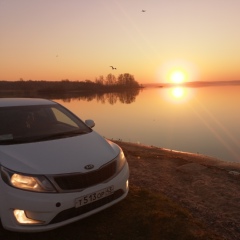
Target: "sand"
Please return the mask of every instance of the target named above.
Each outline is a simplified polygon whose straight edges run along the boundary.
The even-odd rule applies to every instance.
[[[121,146],[127,157],[130,169],[130,184],[134,185],[141,188],[146,188],[154,192],[158,192],[164,194],[176,203],[189,210],[190,213],[209,228],[226,239],[233,240],[240,240],[240,164],[226,162],[206,156],[182,152],[130,143],[114,141]]]

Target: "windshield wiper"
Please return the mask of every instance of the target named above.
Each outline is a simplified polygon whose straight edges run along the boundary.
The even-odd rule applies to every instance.
[[[35,141],[40,141],[56,139],[60,138],[64,138],[71,137],[75,136],[89,133],[89,131],[76,130],[72,131],[59,133],[55,133],[47,135],[36,137],[32,137],[32,140]]]
[[[37,136],[33,136],[21,138],[17,138],[2,140],[0,141],[0,145],[4,145],[17,144],[33,142],[44,141],[55,139],[65,138],[69,137],[73,137],[79,135],[86,134],[90,132],[89,130],[85,131],[81,130],[75,130],[73,131],[65,132],[49,134],[50,135]]]
[[[10,139],[2,140],[0,141],[0,145],[5,145],[18,144],[28,142],[25,138],[17,138],[15,139]]]

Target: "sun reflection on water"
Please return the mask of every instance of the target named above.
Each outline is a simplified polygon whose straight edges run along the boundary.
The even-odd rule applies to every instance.
[[[185,92],[184,93],[184,88],[180,87],[175,87],[177,88],[173,88],[171,92],[172,96],[176,98],[178,98],[178,99],[183,97]]]
[[[180,86],[176,86],[176,87],[167,88],[165,89],[161,89],[161,95],[163,95],[165,100],[178,104],[187,102],[188,101],[192,98],[194,93],[193,89],[185,87]]]

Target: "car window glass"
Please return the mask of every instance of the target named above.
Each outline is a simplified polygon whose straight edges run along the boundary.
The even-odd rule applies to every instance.
[[[37,139],[46,139],[44,138],[55,136],[60,138],[65,136],[69,136],[69,133],[75,134],[87,133],[92,131],[87,125],[73,114],[64,108],[56,104],[51,105],[40,105],[12,107],[0,107],[0,143],[6,141],[16,140],[16,139],[24,141],[34,141]]]
[[[63,123],[67,124],[71,126],[78,127],[78,125],[66,115],[62,112],[55,108],[52,108],[52,110],[55,116],[57,121]]]

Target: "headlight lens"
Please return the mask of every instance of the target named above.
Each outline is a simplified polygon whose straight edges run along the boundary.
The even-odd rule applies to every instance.
[[[4,182],[13,187],[25,190],[39,192],[56,192],[55,188],[53,186],[46,177],[42,176],[34,176],[17,173],[3,167],[1,167],[1,175]]]
[[[124,153],[120,147],[120,152],[116,159],[117,161],[117,170],[120,171],[121,171],[126,162],[126,158],[124,154]]]

